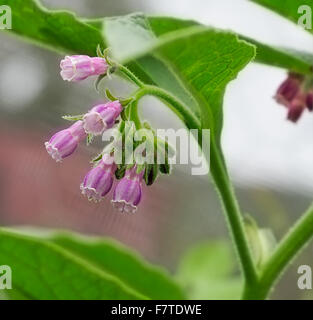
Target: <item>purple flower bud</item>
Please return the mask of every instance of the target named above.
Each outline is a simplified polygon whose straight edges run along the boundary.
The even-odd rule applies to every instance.
[[[313,111],[313,91],[312,91],[308,92],[308,93],[306,97],[306,105],[309,111]]]
[[[289,107],[289,105],[292,100],[297,94],[300,89],[300,86],[303,80],[303,77],[299,75],[292,73],[290,73],[285,81],[281,84],[276,93],[275,98],[277,102],[287,107]]]
[[[131,213],[135,212],[140,201],[141,200],[142,192],[141,182],[144,174],[144,170],[139,173],[136,173],[136,166],[131,169],[126,171],[124,178],[118,183],[114,191],[112,203],[113,203],[114,208],[121,212]]]
[[[70,155],[74,152],[78,145],[81,140],[87,136],[83,128],[83,121],[76,121],[73,125],[66,129],[60,131],[53,135],[49,142],[45,142],[45,146],[47,151],[55,161],[59,162],[64,158]]]
[[[111,189],[113,182],[113,175],[117,167],[114,162],[113,163],[114,158],[108,155],[104,155],[102,159],[98,165],[89,171],[85,177],[83,182],[80,187],[83,194],[87,196],[89,200],[100,201],[102,197],[104,197]]]
[[[305,108],[305,103],[303,98],[301,97],[297,97],[299,98],[295,98],[291,103],[289,108],[288,109],[287,119],[293,122],[297,122],[301,116]]]
[[[109,102],[105,104],[101,104],[96,106],[90,110],[86,115],[85,113],[83,120],[86,133],[90,133],[94,135],[98,135],[102,134],[104,130],[111,128],[114,125],[115,121],[120,114],[122,110],[122,106],[119,101],[112,101],[114,102]]]
[[[64,80],[77,82],[85,79],[90,76],[104,74],[108,68],[108,64],[104,58],[96,57],[91,57],[84,55],[75,55],[71,56],[67,56],[62,60],[60,64],[61,70],[60,74],[63,79]]]

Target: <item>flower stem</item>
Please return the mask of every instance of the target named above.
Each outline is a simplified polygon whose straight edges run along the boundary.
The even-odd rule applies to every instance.
[[[129,107],[130,109],[129,116],[131,121],[132,120],[134,123],[137,131],[138,130],[142,128],[142,126],[141,121],[138,112],[138,100],[134,100],[133,103],[132,101]]]
[[[171,110],[175,112],[177,115],[185,124],[189,129],[200,129],[200,123],[193,113],[180,101],[168,92],[165,90],[155,86],[149,85],[145,85],[140,89],[138,90],[135,96],[135,99],[138,100],[146,95],[151,95],[159,98],[169,106]]]
[[[211,173],[216,185],[222,201],[231,233],[236,247],[245,281],[245,285],[255,285],[258,281],[258,275],[251,253],[248,242],[240,209],[231,185],[224,165],[214,142],[211,142],[211,165],[213,169]]]
[[[140,88],[145,86],[145,84],[133,73],[125,66],[123,65],[117,65],[118,69],[119,70],[125,75],[127,76],[129,80],[130,80],[134,83]]]

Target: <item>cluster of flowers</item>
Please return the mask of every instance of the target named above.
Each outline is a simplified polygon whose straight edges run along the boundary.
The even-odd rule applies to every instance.
[[[52,158],[58,162],[72,154],[75,150],[80,142],[89,135],[96,136],[101,135],[105,130],[113,127],[123,110],[123,105],[117,100],[98,105],[94,107],[68,128],[60,131],[53,135],[51,139],[45,143],[46,150],[50,154]],[[111,190],[117,166],[114,162],[114,157],[110,154],[102,154],[100,160],[97,161],[95,166],[87,173],[81,185],[81,190],[83,194],[87,196],[89,200],[99,201]],[[127,166],[126,171],[123,175],[122,179],[118,182],[114,190],[112,203],[115,208],[122,212],[134,212],[141,199],[142,191],[142,183],[144,172],[143,168],[135,164],[131,166]],[[109,66],[105,58],[80,55],[76,56],[68,56],[60,63],[62,79],[69,81],[79,81],[85,79],[90,76],[106,74]]]
[[[276,93],[275,98],[277,102],[285,106],[288,110],[287,116],[288,120],[293,122],[297,122],[305,109],[307,108],[309,111],[313,111],[313,86],[312,79],[299,74],[293,73],[289,73],[287,79],[281,84]]]

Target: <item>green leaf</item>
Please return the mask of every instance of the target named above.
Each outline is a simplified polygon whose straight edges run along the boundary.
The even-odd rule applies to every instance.
[[[74,14],[67,11],[51,11],[44,8],[40,5],[38,1],[32,0],[0,0],[0,5],[7,5],[11,7],[12,11],[12,30],[7,31],[10,33],[12,32],[25,37],[49,48],[60,52],[85,54],[95,56],[98,44],[104,46],[103,39],[100,32],[95,28],[80,21]]]
[[[312,74],[313,70],[313,55],[305,52],[296,51],[289,48],[279,47],[270,46],[256,41],[250,38],[241,36],[241,38],[253,44],[257,47],[257,51],[256,60],[257,62],[286,69],[295,72],[303,74]]]
[[[293,51],[288,48],[281,48],[268,45],[244,36],[239,35],[240,38],[253,44],[257,47],[255,61],[266,64],[279,67],[296,72],[306,74],[313,72],[313,55],[306,53]],[[199,25],[196,21],[190,20],[184,20],[167,17],[149,17],[149,21],[152,29],[157,36],[159,37],[165,34],[179,30]]]
[[[298,8],[303,5],[307,5],[308,6],[313,10],[313,4],[312,0],[258,0],[252,0],[252,1],[261,5],[268,8],[269,9],[276,12],[281,15],[296,23],[298,23],[299,18],[302,14],[298,12]],[[313,33],[312,29],[309,30],[309,32]],[[310,22],[313,23],[313,21]]]
[[[188,298],[193,299],[212,299],[216,300],[223,299],[239,299],[242,288],[242,281],[239,277],[235,275],[235,269],[236,261],[227,243],[220,241],[209,241],[197,245],[186,252],[180,262],[177,274],[177,279],[188,294]]]
[[[114,58],[121,62],[125,60],[129,61],[138,54],[138,51],[146,50],[149,49],[155,37],[150,29],[147,21],[144,15],[140,13],[136,13],[138,14],[133,14],[119,17],[107,18],[105,20],[104,28],[107,29],[106,36],[107,43],[111,44],[110,45],[110,49]],[[132,33],[132,37],[127,36]],[[129,30],[125,33],[125,29]]]
[[[71,233],[54,233],[48,234],[44,231],[40,236],[10,229],[0,229],[0,264],[8,264],[12,269],[12,283],[13,289],[12,294],[17,293],[31,299],[183,299],[182,294],[178,286],[163,271],[148,264],[124,247],[108,240],[97,238],[82,237]]]
[[[125,17],[120,21],[115,17],[114,29],[110,30],[110,23],[105,22],[104,32],[109,46],[116,52],[123,49],[122,47],[114,47],[116,42],[110,43],[111,38],[119,38],[122,34],[133,41],[136,45],[137,50],[136,54],[137,58],[151,54],[158,57],[162,62],[167,70],[175,70],[176,78],[174,82],[169,83],[158,76],[160,71],[159,66],[154,64],[146,68],[146,64],[139,60],[139,64],[155,83],[175,95],[176,93],[176,84],[180,83],[190,100],[194,100],[201,109],[202,124],[203,128],[211,128],[218,140],[222,127],[222,115],[221,102],[225,88],[229,81],[234,79],[239,71],[254,57],[254,48],[243,41],[239,41],[234,34],[203,27],[196,27],[180,30],[158,38],[158,43],[152,37],[149,43],[151,48],[146,44],[142,49],[137,41],[137,35],[133,33],[134,28],[127,28],[125,22]],[[129,61],[124,54],[124,63]],[[136,30],[143,28],[141,23]],[[134,59],[133,52],[129,59]],[[120,28],[115,27],[119,22]],[[186,106],[190,106],[185,99]]]

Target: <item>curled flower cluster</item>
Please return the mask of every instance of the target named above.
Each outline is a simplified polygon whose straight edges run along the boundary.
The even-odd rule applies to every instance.
[[[135,212],[142,196],[142,182],[145,181],[147,185],[150,185],[156,180],[158,173],[169,174],[170,169],[168,163],[161,165],[154,165],[130,163],[126,162],[118,165],[114,162],[114,158],[113,154],[115,149],[106,147],[102,153],[95,159],[93,160],[94,166],[86,175],[80,187],[82,194],[86,196],[89,200],[99,201],[110,192],[113,186],[115,177],[118,181],[114,189],[112,203],[114,208],[121,212],[131,213]],[[109,129],[118,124],[121,137],[129,137],[129,128],[125,124],[126,122],[122,119],[121,114],[132,99],[123,101],[115,98],[110,94],[108,96],[111,101],[106,103],[97,105],[92,108],[85,114],[77,116],[65,116],[64,118],[71,121],[76,121],[71,126],[54,134],[48,142],[44,142],[47,151],[53,159],[59,162],[73,153],[81,141],[86,138],[88,144],[93,137],[103,134],[105,130]],[[64,80],[77,82],[85,79],[91,76],[98,75],[98,81],[108,72],[111,65],[102,54],[100,57],[90,57],[82,55],[76,55],[74,56],[68,56],[60,62],[61,71],[61,75]]]
[[[100,201],[111,189],[113,184],[114,176],[117,167],[112,156],[105,154],[99,162],[98,165],[91,169],[86,175],[81,185],[81,190],[83,194],[87,196],[89,200]],[[141,199],[142,191],[142,180],[144,171],[137,173],[137,167],[133,166],[130,170],[127,170],[125,175],[117,184],[114,191],[112,202],[114,207],[120,212],[133,213],[135,212]]]
[[[277,102],[283,105],[287,108],[287,119],[293,122],[297,122],[305,109],[312,111],[313,109],[313,85],[312,80],[302,75],[294,73],[289,73],[287,79],[281,84],[276,93],[275,98]]]
[[[47,142],[45,144],[47,152],[58,162],[72,154],[78,146],[79,142],[85,138],[88,134],[97,135],[101,135],[107,128],[111,128],[115,121],[122,111],[122,107],[118,100],[104,104],[101,104],[94,107],[88,112],[82,116],[82,120],[77,121],[67,129],[58,132]]]

